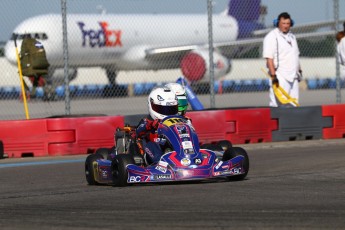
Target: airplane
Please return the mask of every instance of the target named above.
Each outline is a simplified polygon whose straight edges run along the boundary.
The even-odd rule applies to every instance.
[[[76,78],[78,67],[92,67],[99,66],[105,69],[109,83],[104,92],[104,96],[114,96],[124,89],[115,82],[118,71],[149,70],[174,69],[180,68],[185,78],[191,82],[209,82],[208,20],[206,14],[199,15],[193,14],[171,14],[167,15],[157,14],[125,14],[121,15],[109,14],[67,14],[68,62],[69,69],[68,76],[71,81]],[[213,57],[214,75],[215,81],[231,71],[231,58],[261,43],[264,34],[259,32],[268,30],[260,21],[261,0],[230,0],[227,9],[222,14],[213,15],[213,38],[214,48]],[[17,65],[14,42],[15,38],[19,48],[23,38],[28,35],[41,43],[45,49],[50,66],[47,78],[48,86],[59,84],[63,84],[64,75],[62,21],[61,14],[48,14],[38,16],[25,20],[14,29],[12,38],[5,45],[5,56],[10,63]]]

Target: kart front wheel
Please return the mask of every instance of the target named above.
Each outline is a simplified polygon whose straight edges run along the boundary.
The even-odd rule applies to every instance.
[[[85,173],[86,179],[89,185],[99,185],[99,184],[95,179],[95,175],[94,162],[95,162],[99,159],[103,159],[103,157],[101,154],[97,153],[93,154],[91,154],[86,158],[85,165]]]
[[[239,147],[233,147],[226,150],[223,155],[222,161],[226,161],[231,159],[237,156],[243,156],[244,158],[242,165],[244,172],[243,174],[233,176],[229,176],[228,179],[233,180],[243,180],[247,175],[249,171],[249,158],[247,153],[243,148]]]
[[[118,154],[120,155],[116,155],[112,161],[111,167],[112,173],[112,179],[114,186],[117,186],[122,187],[127,185],[128,175],[127,169],[127,165],[131,164],[135,164],[133,157],[127,154]]]

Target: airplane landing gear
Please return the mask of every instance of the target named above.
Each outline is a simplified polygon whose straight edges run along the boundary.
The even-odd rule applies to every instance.
[[[124,97],[128,96],[128,90],[126,86],[122,86],[117,84],[115,80],[117,75],[117,73],[115,70],[111,70],[107,69],[106,71],[107,77],[109,81],[110,84],[104,87],[102,96],[105,97]]]

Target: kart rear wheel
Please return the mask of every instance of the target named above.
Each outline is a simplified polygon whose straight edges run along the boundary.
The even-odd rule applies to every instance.
[[[230,141],[226,140],[220,140],[217,144],[224,150],[222,151],[226,151],[228,149],[232,148],[232,143]]]
[[[233,147],[231,148],[226,150],[223,155],[222,161],[226,161],[231,159],[237,156],[242,156],[244,157],[244,161],[242,166],[245,172],[244,174],[232,176],[226,177],[230,180],[243,180],[247,175],[249,171],[249,158],[247,153],[243,148],[239,147]]]
[[[118,154],[120,155],[116,155],[112,161],[111,167],[112,171],[112,178],[114,186],[117,186],[122,187],[127,185],[128,174],[127,169],[127,165],[130,164],[135,164],[133,157],[127,154]]]
[[[103,156],[103,159],[108,159],[108,158],[110,151],[108,148],[101,148],[97,149],[95,154],[99,154]]]
[[[200,149],[206,149],[214,151],[223,151],[222,147],[220,145],[216,144],[204,144],[200,146]]]
[[[85,163],[85,173],[86,179],[89,185],[99,185],[99,184],[95,179],[95,172],[94,168],[93,163],[94,162],[99,159],[103,159],[103,157],[101,154],[95,153],[96,154],[92,154],[87,157]]]

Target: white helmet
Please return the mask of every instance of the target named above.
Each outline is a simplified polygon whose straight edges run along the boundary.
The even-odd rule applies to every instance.
[[[188,107],[188,102],[186,94],[186,90],[185,89],[181,84],[177,83],[169,83],[164,86],[168,87],[172,92],[174,92],[177,97],[178,101],[178,111],[179,115],[185,115],[186,111]]]
[[[154,119],[164,119],[166,116],[171,115],[177,115],[178,113],[178,104],[176,96],[171,90],[166,87],[157,87],[152,90],[148,97],[148,107],[150,116]]]

